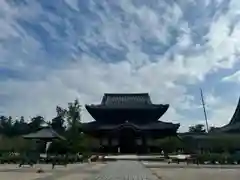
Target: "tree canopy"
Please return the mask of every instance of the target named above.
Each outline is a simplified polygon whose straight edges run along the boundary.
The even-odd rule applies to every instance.
[[[190,126],[189,128],[189,132],[196,133],[205,133],[206,131],[205,126],[202,124],[196,124],[198,125]]]
[[[23,135],[30,133],[35,132],[40,129],[43,123],[47,123],[49,125],[57,132],[61,135],[66,137],[67,141],[60,145],[58,143],[53,143],[60,147],[66,145],[72,147],[76,152],[78,148],[83,148],[82,142],[83,136],[80,131],[81,121],[81,106],[77,98],[74,102],[68,103],[67,109],[59,106],[56,107],[56,116],[52,119],[50,121],[45,119],[43,116],[36,116],[26,120],[23,116],[15,119],[10,116],[0,116],[0,134],[4,137],[13,139],[17,139],[14,137],[20,137]]]

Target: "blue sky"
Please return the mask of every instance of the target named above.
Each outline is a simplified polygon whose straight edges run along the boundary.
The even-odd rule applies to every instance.
[[[0,113],[6,115],[31,117],[39,114],[49,119],[55,115],[55,109],[56,105],[66,106],[67,103],[78,97],[82,104],[100,102],[103,92],[149,92],[154,103],[170,103],[170,109],[161,120],[181,123],[181,131],[186,131],[189,125],[205,122],[201,106],[199,87],[203,88],[206,101],[209,120],[210,125],[220,126],[227,123],[234,112],[240,93],[240,62],[239,58],[240,48],[240,27],[239,18],[240,0],[187,0],[183,1],[165,0],[160,1],[122,0],[117,1],[77,0],[0,0]],[[83,121],[89,121],[92,119],[84,109],[83,114]]]

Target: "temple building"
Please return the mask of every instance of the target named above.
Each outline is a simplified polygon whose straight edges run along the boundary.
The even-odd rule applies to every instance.
[[[104,95],[100,104],[94,105],[85,105],[86,108],[95,121],[83,124],[83,132],[99,139],[100,145],[101,147],[99,151],[107,153],[148,153],[151,149],[152,144],[154,139],[163,138],[169,136],[176,136],[180,124],[175,124],[168,122],[159,121],[159,118],[168,110],[169,106],[167,103],[166,105],[160,104],[153,104],[148,93],[122,94],[111,94],[109,93]]]
[[[208,153],[210,148],[211,150],[214,146],[214,144],[213,142],[217,140],[215,139],[225,139],[225,140],[229,138],[229,142],[234,139],[239,139],[240,131],[240,98],[239,98],[236,109],[235,110],[233,115],[228,124],[225,125],[221,127],[216,127],[209,131],[209,133],[192,133],[186,132],[188,133],[183,133],[179,134],[179,137],[187,144],[191,144],[191,146],[197,149],[207,149]],[[235,150],[238,150],[239,152],[239,147],[237,143],[236,142]],[[233,147],[232,150],[234,149]]]

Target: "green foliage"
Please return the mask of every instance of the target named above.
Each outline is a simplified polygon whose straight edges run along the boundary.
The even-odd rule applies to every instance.
[[[53,141],[50,146],[48,150],[48,153],[53,154],[65,154],[71,150],[69,149],[67,141],[63,140],[56,140],[58,141]]]
[[[64,109],[64,108],[58,106],[56,109],[57,113],[57,117],[51,122],[54,122],[55,128],[56,130],[56,127],[60,127],[57,129],[60,129],[66,121],[67,127],[65,130],[64,134],[67,139],[68,140],[64,142],[60,142],[63,144],[52,144],[52,146],[60,147],[61,145],[66,146],[69,148],[67,150],[72,153],[76,153],[80,152],[89,153],[91,148],[91,145],[93,141],[92,138],[89,137],[80,132],[81,122],[81,113],[82,107],[77,99],[74,102],[68,103],[68,107]]]
[[[209,132],[214,132],[217,128],[213,126],[209,128]]]
[[[79,143],[79,147],[81,150],[81,152],[89,152],[91,149],[96,148],[94,149],[98,148],[96,149],[100,148],[100,145],[98,140],[92,137],[85,135],[86,134],[81,134],[80,140],[81,142]]]
[[[238,142],[240,141],[240,135],[235,134],[230,134],[214,133],[210,133],[207,135],[201,136],[197,134],[198,135],[195,135],[183,137],[183,141],[186,146],[187,147],[193,152],[201,149],[205,151],[208,151],[216,153],[223,153],[227,152],[232,153],[236,151],[238,149],[240,149],[240,146]]]
[[[159,148],[160,147],[164,152],[169,153],[175,152],[179,149],[180,149],[184,147],[184,145],[180,139],[176,137],[166,137],[168,138],[160,139],[159,139],[156,141],[155,142]]]
[[[56,109],[57,115],[56,117],[52,119],[51,125],[54,130],[60,134],[63,134],[64,133],[66,128],[65,127],[64,111],[61,107],[57,106]]]
[[[29,134],[27,133],[33,132],[39,129],[41,125],[44,120],[44,118],[40,116],[33,117],[30,121],[29,123],[26,123],[24,119],[24,117],[22,117],[19,119],[17,119],[13,120],[12,117],[1,116],[0,119],[1,124],[0,129],[0,134],[1,134],[8,137],[12,137],[19,136],[25,134]]]
[[[209,162],[213,164],[215,164],[217,162],[221,164],[233,164],[234,162],[238,162],[239,164],[240,160],[240,156],[238,155],[226,153],[206,153],[204,154],[198,154],[196,157],[199,163],[203,164],[205,162]]]
[[[67,108],[63,108],[59,106],[56,107],[56,113],[57,113],[56,117],[52,119],[49,123],[53,129],[61,135],[65,136],[67,139],[67,141],[59,141],[52,143],[50,150],[54,152],[59,151],[79,152],[84,151],[89,151],[90,146],[88,140],[91,138],[87,138],[80,132],[81,120],[81,106],[77,98],[74,102],[68,103]],[[27,146],[24,140],[20,138],[21,140],[16,139],[22,136],[22,135],[37,131],[41,126],[42,123],[47,121],[41,116],[33,117],[27,124],[23,116],[19,119],[14,120],[10,117],[1,116],[0,119],[1,124],[0,129],[0,134],[2,135],[2,139],[0,143],[0,149],[20,149]]]
[[[16,151],[20,152],[25,150],[29,148],[30,146],[30,142],[20,137],[12,137],[10,138],[6,136],[2,135],[0,139],[0,151],[5,151],[3,150],[10,151],[8,150],[14,151]]]
[[[20,161],[22,158],[21,154],[11,154],[8,152],[1,152],[0,158],[0,162],[3,163],[7,163],[11,162],[15,163],[20,162]]]
[[[62,116],[62,118],[66,118],[67,124],[67,129],[65,133],[68,142],[68,146],[70,146],[71,151],[75,152],[79,152],[81,149],[81,143],[82,141],[81,132],[79,132],[79,131],[81,124],[81,105],[80,105],[78,100],[77,99],[72,103],[68,103],[68,109],[58,108],[59,112]]]
[[[203,164],[205,162],[211,161],[210,162],[218,159],[218,155],[216,154],[198,154],[196,157],[199,163]]]
[[[205,133],[206,131],[204,127],[206,127],[202,124],[196,124],[198,125],[190,126],[189,128],[189,132],[196,133]]]

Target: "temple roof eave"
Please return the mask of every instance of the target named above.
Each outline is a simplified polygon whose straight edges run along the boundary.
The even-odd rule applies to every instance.
[[[153,109],[157,109],[163,111],[167,111],[169,107],[169,104],[152,104],[148,105],[150,104],[142,105],[122,105],[124,106],[114,105],[110,106],[99,104],[92,104],[90,105],[86,104],[85,106],[87,110],[91,109],[96,110],[114,110],[119,109],[123,110],[136,109],[144,109],[148,110]]]
[[[215,131],[218,132],[229,132],[237,130],[240,131],[240,123],[237,123],[233,124],[228,124],[222,127],[218,128],[217,127]]]
[[[137,124],[139,125],[133,123],[127,122],[123,124],[117,124],[119,125],[114,124],[110,124],[106,125],[102,124],[99,124],[96,122],[85,123],[85,128],[84,126],[82,127],[86,129],[97,130],[115,130],[125,128],[132,128],[136,130],[171,130],[175,130],[177,131],[180,126],[179,122],[178,124],[175,124],[166,122],[158,121],[154,123],[144,124]]]
[[[127,113],[135,114],[134,116],[138,117],[138,119],[141,119],[141,117],[146,118],[146,114],[147,116],[148,114],[149,120],[157,121],[161,116],[165,114],[169,107],[169,105],[155,104],[154,105],[138,106],[114,106],[94,105],[85,105],[86,108],[89,113],[94,119],[98,121],[99,119],[100,121],[103,119],[107,120],[109,118],[114,119],[116,118],[112,117],[110,117],[114,115],[111,113],[116,113],[114,116],[121,116]]]

